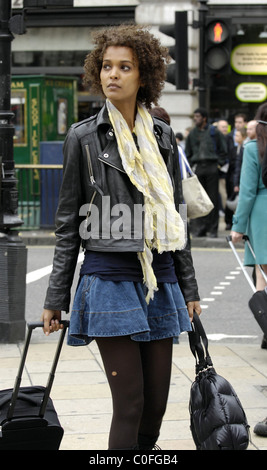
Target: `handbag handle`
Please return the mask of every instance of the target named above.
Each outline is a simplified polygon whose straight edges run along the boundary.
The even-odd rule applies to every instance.
[[[192,331],[188,332],[190,347],[191,351],[196,359],[196,372],[197,374],[202,371],[208,368],[213,367],[213,365],[208,349],[208,340],[203,326],[198,314],[195,311],[193,315],[192,327]]]

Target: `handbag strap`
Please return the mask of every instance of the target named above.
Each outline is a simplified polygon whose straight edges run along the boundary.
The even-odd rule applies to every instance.
[[[196,359],[196,372],[197,374],[202,371],[208,368],[213,367],[213,365],[208,349],[208,340],[205,331],[198,314],[194,312],[192,324],[192,331],[188,332],[190,347],[191,351]]]
[[[193,174],[193,172],[188,161],[182,148],[178,145],[179,158],[180,162],[180,166],[182,175],[182,179],[187,179],[188,177],[188,173],[191,177]]]

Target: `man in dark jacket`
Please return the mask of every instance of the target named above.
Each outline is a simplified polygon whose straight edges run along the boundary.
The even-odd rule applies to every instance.
[[[213,237],[217,237],[219,214],[218,201],[219,203],[219,168],[225,164],[227,157],[227,148],[225,139],[222,133],[213,126],[208,125],[208,112],[203,108],[197,108],[194,112],[194,118],[195,126],[190,132],[187,138],[185,151],[189,162],[193,170],[212,201],[214,205],[214,209],[207,216],[195,219],[191,223],[192,234],[196,236],[204,236],[208,235]]]

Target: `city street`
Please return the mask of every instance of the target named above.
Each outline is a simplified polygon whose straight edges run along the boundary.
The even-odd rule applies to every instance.
[[[193,248],[192,253],[198,281],[202,308],[202,320],[210,341],[220,342],[247,343],[260,344],[262,337],[261,331],[248,307],[248,301],[252,294],[251,290],[231,250],[227,248]],[[28,246],[28,256],[26,302],[26,321],[32,321],[39,320],[41,313],[53,257],[53,246]],[[74,293],[81,263],[82,254],[77,266],[72,292],[72,299]],[[238,254],[243,258],[243,253],[241,249]],[[247,270],[251,273],[251,267]]]

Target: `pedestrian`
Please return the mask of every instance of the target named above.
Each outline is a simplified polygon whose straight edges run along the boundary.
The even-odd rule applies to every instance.
[[[225,218],[226,202],[227,198],[226,183],[226,175],[228,170],[229,164],[228,157],[227,155],[226,163],[222,166],[220,167],[219,172],[219,215]],[[219,119],[217,123],[217,129],[225,136],[225,140],[228,133],[229,124],[227,120],[223,119]],[[226,142],[227,144],[227,139]]]
[[[183,150],[184,152],[185,148],[185,142],[184,137],[182,133],[183,132],[176,132],[175,134],[177,145],[181,145],[180,146]]]
[[[233,217],[233,223],[231,232],[232,240],[235,243],[241,240],[244,234],[248,236],[253,247],[256,257],[256,263],[247,245],[245,247],[244,265],[248,266],[261,265],[264,271],[267,273],[267,190],[264,186],[261,175],[261,165],[267,143],[267,126],[259,122],[256,128],[256,134],[257,138],[246,143],[243,155],[243,161],[241,171],[239,197],[236,211]],[[256,290],[264,290],[266,283],[258,267],[256,266]],[[267,121],[267,103],[265,103],[258,108],[255,119],[260,120]]]
[[[227,156],[227,148],[225,139],[221,132],[217,130],[215,126],[208,125],[208,114],[205,108],[197,108],[194,112],[194,120],[195,126],[190,132],[186,140],[185,152],[189,162],[193,170],[212,201],[214,208],[207,216],[195,219],[190,223],[193,236],[202,236],[208,235],[212,237],[217,237],[219,216],[219,167],[225,164]]]
[[[246,138],[245,143],[250,140],[252,140],[256,138],[256,130],[257,122],[256,120],[252,120],[247,123],[246,131],[247,133],[247,140]]]
[[[254,428],[254,432],[258,435],[265,437],[267,437],[267,416],[264,420],[257,423]],[[262,162],[262,180],[265,187],[267,188],[267,145],[266,147]],[[265,128],[259,128],[259,132],[263,132],[266,133],[267,129],[267,114],[265,117],[265,121],[261,120],[261,124],[265,125]],[[262,348],[267,349],[267,338],[263,338],[262,347]]]
[[[170,115],[168,113],[164,108],[159,106],[155,106],[149,110],[150,114],[153,116],[159,117],[159,118],[164,120],[169,126],[171,123]]]
[[[238,144],[235,139],[236,132],[241,129],[246,128],[247,122],[247,116],[243,113],[237,113],[234,118],[234,126],[232,130],[228,133],[226,137],[227,143],[227,147],[228,159],[229,163],[228,170],[226,176],[226,185],[227,199],[230,204],[226,204],[225,215],[226,230],[231,230],[233,216],[234,212],[233,208],[236,208],[237,199],[236,198],[236,194],[234,191],[234,176],[236,164],[236,155]]]
[[[240,176],[243,158],[244,144],[245,141],[247,137],[247,133],[245,128],[241,128],[241,129],[236,131],[235,136],[235,142],[238,144],[236,148],[235,146],[236,151],[235,160],[235,165],[233,177],[233,190],[235,195],[239,193]]]
[[[230,139],[231,137],[231,142],[232,146],[236,146],[238,145],[235,141],[235,135],[236,131],[247,127],[247,118],[246,114],[242,113],[237,113],[234,118],[234,127],[230,133],[229,134]]]
[[[123,25],[98,31],[95,35],[95,47],[87,56],[85,62],[85,80],[97,94],[102,93],[107,100],[98,114],[72,126],[65,141],[63,178],[56,218],[56,243],[53,266],[42,316],[45,334],[58,330],[62,311],[69,311],[70,291],[81,240],[86,251],[70,317],[68,344],[87,344],[95,339],[101,354],[112,396],[113,414],[109,437],[108,449],[153,448],[158,438],[166,406],[170,382],[173,338],[179,336],[181,331],[190,331],[193,312],[201,313],[197,284],[190,250],[186,244],[185,225],[178,212],[182,194],[177,148],[173,131],[165,122],[148,114],[152,104],[156,105],[164,85],[168,52],[146,28],[139,25]],[[86,225],[80,216],[88,210]]]
[[[228,133],[229,124],[227,120],[223,119],[219,119],[217,123],[217,128],[223,135],[227,135]]]

